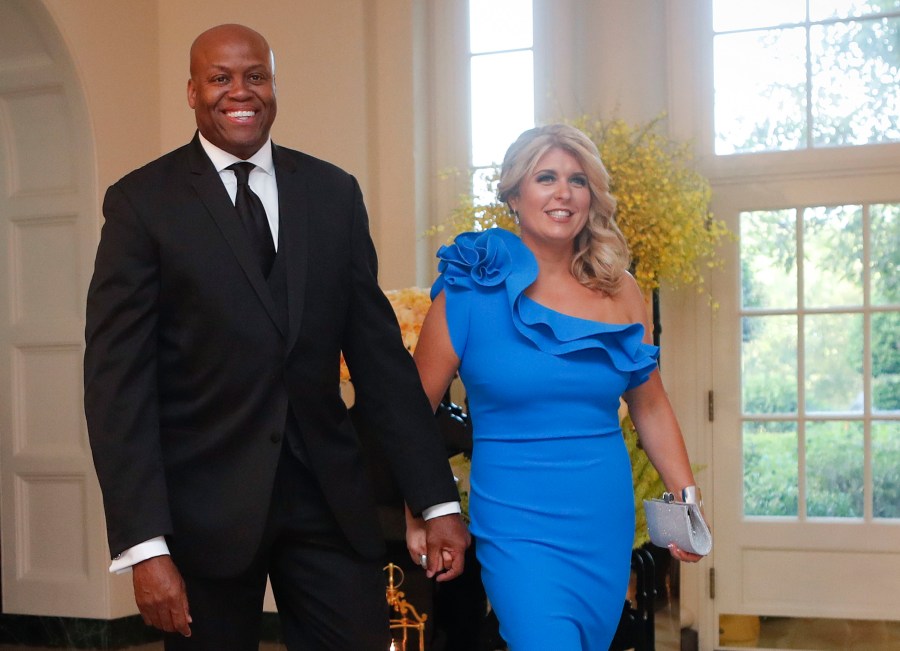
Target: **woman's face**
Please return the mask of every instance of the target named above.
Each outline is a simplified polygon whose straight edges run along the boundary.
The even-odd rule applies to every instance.
[[[519,214],[520,227],[523,238],[538,241],[572,242],[586,224],[591,203],[591,196],[587,176],[578,160],[571,154],[561,148],[555,147],[546,152],[538,161],[533,173],[520,182],[517,195],[509,199],[509,206]]]

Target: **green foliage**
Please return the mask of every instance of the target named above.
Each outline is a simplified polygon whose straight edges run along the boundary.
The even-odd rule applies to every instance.
[[[863,478],[864,442],[861,422],[819,422],[807,424],[806,436],[806,456],[807,514],[811,517],[852,517],[859,518],[863,516],[864,482]]]
[[[638,435],[630,417],[626,415],[622,420],[621,424],[626,445],[631,461],[634,491],[635,525],[635,536],[633,545],[635,549],[649,542],[646,517],[643,505],[643,499],[659,498],[666,489],[658,473],[639,444]]]
[[[862,517],[864,512],[863,467],[863,443],[862,426],[860,422],[832,421],[809,424],[807,432],[806,498],[808,517]],[[760,423],[758,427],[744,432],[744,514],[761,516],[796,516],[798,512],[798,452],[795,432],[780,433],[771,431],[770,423]],[[900,440],[897,423],[886,421],[875,425],[872,439],[873,513],[875,518],[900,518]]]
[[[873,423],[872,434],[873,484],[874,488],[873,503],[873,515],[877,518],[900,518],[900,423],[884,421]]]
[[[764,431],[749,432],[745,430],[744,443],[744,515],[758,515],[789,516],[796,515],[798,510],[797,465],[797,452],[796,435],[794,431],[786,433],[772,433]]]
[[[900,313],[896,312],[874,314],[872,318],[872,402],[874,409],[882,411],[900,410]]]
[[[896,411],[900,410],[900,375],[882,375],[873,379],[872,388],[874,408],[879,411]]]
[[[744,411],[751,414],[797,414],[798,405],[796,368],[788,364],[778,365],[776,361],[762,372],[749,374],[745,377],[743,385]]]

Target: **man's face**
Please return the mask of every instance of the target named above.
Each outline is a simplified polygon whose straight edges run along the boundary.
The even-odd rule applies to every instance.
[[[209,31],[197,38],[191,51],[191,77],[188,83],[188,99],[190,107],[194,109],[198,129],[205,138],[218,147],[242,159],[248,159],[259,150],[268,138],[277,110],[273,63],[271,51],[263,38],[251,30],[237,26],[224,26]]]

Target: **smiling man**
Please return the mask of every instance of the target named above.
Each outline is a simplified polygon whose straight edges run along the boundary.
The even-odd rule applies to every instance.
[[[85,363],[85,408],[94,460],[104,497],[113,572],[132,571],[136,601],[145,622],[166,632],[165,649],[232,650],[257,649],[266,576],[270,576],[288,649],[383,651],[390,643],[382,568],[383,545],[360,446],[339,393],[339,359],[343,350],[352,374],[359,406],[379,433],[408,505],[427,519],[428,573],[444,581],[460,574],[468,536],[458,513],[457,494],[431,410],[389,304],[377,284],[377,263],[357,180],[335,166],[271,142],[269,133],[277,112],[273,53],[262,35],[241,25],[220,25],[201,34],[191,46],[188,103],[195,113],[198,131],[190,143],[133,172],[108,189],[103,207],[105,219],[88,296]]]

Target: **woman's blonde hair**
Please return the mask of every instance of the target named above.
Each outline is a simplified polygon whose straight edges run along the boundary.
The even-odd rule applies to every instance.
[[[585,226],[575,237],[571,270],[576,279],[585,286],[612,294],[618,290],[620,281],[630,264],[630,254],[626,241],[614,219],[616,201],[609,191],[609,175],[600,158],[596,145],[580,130],[566,124],[553,124],[524,131],[508,149],[503,162],[497,191],[499,200],[508,204],[509,199],[518,196],[522,180],[533,174],[541,157],[552,148],[560,148],[576,158],[587,176],[591,198],[589,213]]]

